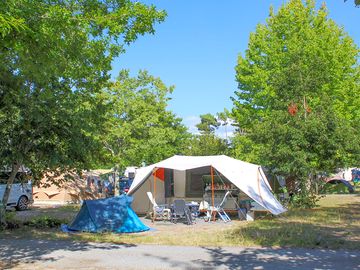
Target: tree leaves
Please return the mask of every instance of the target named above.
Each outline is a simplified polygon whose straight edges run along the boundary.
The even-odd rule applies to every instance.
[[[233,114],[240,127],[246,130],[246,134],[238,135],[235,141],[235,153],[240,157],[245,156],[263,164],[290,178],[308,179],[309,175],[325,172],[333,172],[336,168],[359,164],[360,156],[360,134],[356,126],[359,121],[360,108],[354,104],[360,104],[359,90],[359,68],[358,61],[359,49],[347,34],[331,20],[327,18],[327,12],[325,6],[316,11],[314,1],[291,0],[280,8],[277,14],[271,12],[266,25],[258,25],[256,31],[250,35],[249,43],[245,55],[239,57],[236,69],[236,78],[239,83],[239,89],[232,99],[234,103]]]
[[[133,165],[139,166],[143,163],[150,164],[159,161],[172,155],[182,153],[189,135],[186,128],[182,124],[180,119],[166,108],[169,100],[169,95],[173,90],[172,86],[168,87],[158,78],[150,75],[145,71],[140,71],[137,77],[130,77],[129,71],[125,70],[120,72],[117,80],[108,88],[104,89],[103,93],[108,107],[108,131],[105,139],[105,143],[108,150],[112,157],[114,162],[118,163],[122,167]]]
[[[355,7],[356,6],[360,6],[360,0],[354,0]],[[344,0],[344,2],[347,2],[347,0]]]
[[[103,152],[101,136],[106,126],[105,116],[106,105],[99,91],[107,85],[109,80],[112,60],[122,52],[124,45],[133,42],[141,35],[154,32],[154,25],[164,20],[166,13],[141,3],[128,0],[95,1],[91,0],[48,1],[6,0],[0,7],[0,18],[2,22],[0,32],[3,37],[0,42],[0,123],[2,127],[0,134],[0,146],[1,164],[7,165],[16,161],[29,167],[37,177],[46,170],[67,170],[88,168],[104,162],[107,157]]]

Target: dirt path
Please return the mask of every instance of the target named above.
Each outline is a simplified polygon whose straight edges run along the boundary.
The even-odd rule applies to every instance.
[[[360,251],[338,251],[314,249],[296,249],[258,248],[224,247],[220,248],[212,247],[157,246],[153,245],[125,245],[82,243],[70,241],[11,239],[0,239],[0,269],[113,269],[145,269],[149,270],[156,269],[280,269],[336,269],[347,270],[360,268]]]

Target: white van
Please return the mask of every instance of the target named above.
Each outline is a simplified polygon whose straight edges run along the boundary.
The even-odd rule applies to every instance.
[[[16,177],[12,186],[10,194],[7,205],[7,208],[14,207],[18,210],[22,211],[27,209],[29,205],[33,203],[32,188],[31,181],[25,180],[23,173],[18,173]],[[0,200],[2,200],[4,195],[5,190],[8,177],[8,174],[4,173],[0,173]]]

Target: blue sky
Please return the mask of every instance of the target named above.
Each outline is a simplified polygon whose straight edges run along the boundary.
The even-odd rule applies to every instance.
[[[169,15],[164,22],[156,26],[156,35],[146,35],[139,38],[136,42],[126,49],[126,53],[113,62],[113,76],[117,75],[120,69],[130,69],[134,75],[141,69],[148,70],[150,74],[159,77],[168,85],[175,85],[175,89],[168,108],[181,117],[186,125],[193,131],[200,114],[221,112],[224,108],[231,109],[232,103],[230,99],[237,87],[234,68],[239,54],[243,54],[247,47],[249,34],[254,31],[257,23],[264,23],[269,13],[269,8],[272,4],[276,9],[283,3],[288,1],[274,0],[227,0],[223,1],[215,0],[149,0],[141,2],[153,4],[160,9],[165,9]],[[317,1],[318,7],[322,2],[326,2],[329,12],[329,16],[347,31],[359,46],[360,44],[360,8],[355,8],[352,0],[345,3],[341,0],[329,0],[327,1]]]

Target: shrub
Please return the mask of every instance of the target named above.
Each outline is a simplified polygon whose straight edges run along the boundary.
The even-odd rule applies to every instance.
[[[5,215],[5,223],[1,223],[0,226],[0,230],[10,230],[19,228],[21,224],[21,222],[15,218],[16,214],[15,212],[6,212]]]
[[[60,226],[62,223],[66,223],[63,220],[56,218],[48,216],[41,216],[33,219],[24,223],[24,225],[31,227],[40,228],[52,228]]]

